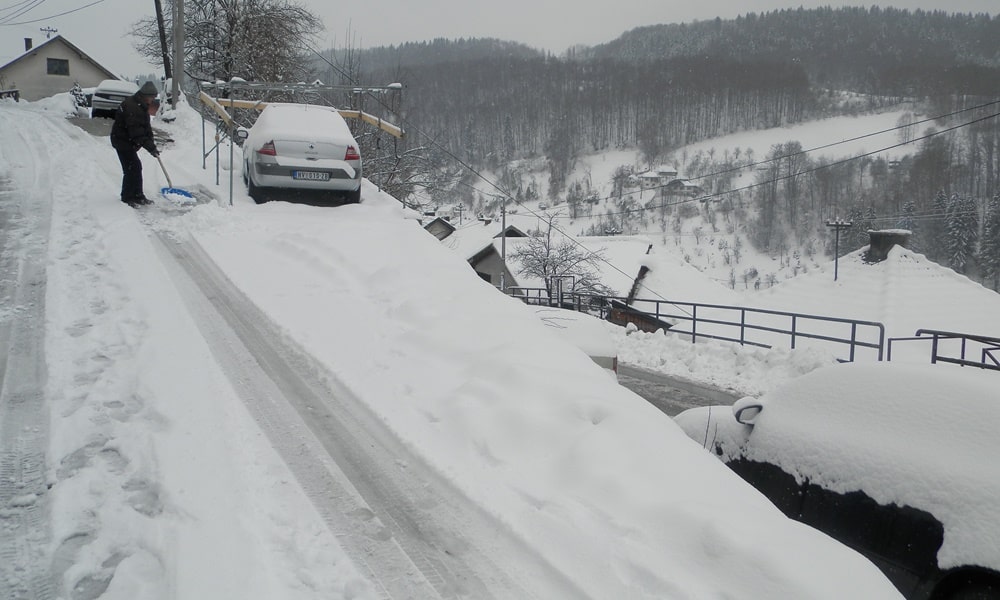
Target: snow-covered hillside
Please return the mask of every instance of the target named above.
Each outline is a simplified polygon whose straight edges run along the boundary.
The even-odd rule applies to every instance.
[[[616,170],[626,167],[638,175],[656,165],[647,165],[639,149],[621,149],[581,155],[575,161],[573,170],[567,177],[567,186],[579,182],[600,201],[593,203],[582,202],[577,218],[571,218],[572,210],[565,201],[567,192],[563,190],[558,201],[549,199],[549,173],[544,157],[517,161],[507,167],[519,179],[522,189],[532,188],[537,196],[515,207],[516,215],[534,221],[539,229],[551,215],[557,215],[554,226],[574,236],[603,233],[608,223],[626,235],[642,235],[652,243],[676,254],[720,284],[746,291],[756,291],[817,268],[827,262],[821,242],[811,251],[791,249],[782,254],[759,252],[746,241],[745,224],[721,215],[714,226],[705,220],[701,203],[695,199],[676,195],[661,201],[658,189],[643,189],[637,184],[626,189],[626,197],[634,201],[627,215],[615,197],[613,180]],[[773,146],[798,141],[812,159],[839,160],[894,146],[900,143],[899,122],[913,114],[911,106],[876,114],[837,117],[786,127],[736,133],[678,148],[661,161],[677,169],[677,178],[690,178],[710,192],[714,178],[700,178],[689,172],[699,162],[730,160],[744,164],[764,160]],[[635,210],[651,203],[685,203],[700,209],[683,218],[678,230],[672,222],[676,212],[665,215],[659,210]],[[730,187],[734,189],[753,185],[758,175],[751,166],[733,173]],[[902,146],[878,154],[888,160],[897,160],[914,150],[914,146]],[[490,184],[479,180],[477,186],[483,197],[491,197],[497,190]],[[501,174],[486,172],[485,177],[492,182],[502,181]],[[745,282],[744,274],[751,269],[758,274]],[[740,257],[734,261],[733,247],[739,248]],[[757,288],[753,285],[758,278],[763,284]],[[498,211],[493,207],[490,211],[495,217]]]

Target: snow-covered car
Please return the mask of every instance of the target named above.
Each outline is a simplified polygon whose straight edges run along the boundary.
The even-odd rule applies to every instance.
[[[121,80],[109,79],[101,81],[95,89],[91,101],[91,117],[113,118],[121,102],[138,91],[138,86],[133,82]]]
[[[876,564],[909,600],[963,600],[1000,598],[1000,414],[1000,375],[994,372],[947,366],[932,367],[883,363],[838,365],[811,372],[758,399],[747,397],[728,407],[700,407],[683,412],[674,419],[689,436],[715,454],[790,517],[811,525],[861,552]]]
[[[344,196],[348,202],[358,203],[361,195],[362,161],[357,143],[343,118],[335,108],[315,105],[272,103],[265,107],[252,128],[239,130],[237,135],[243,139],[244,167],[244,179],[250,196],[258,203],[266,200],[263,188],[327,191]]]
[[[561,338],[583,351],[597,364],[606,370],[617,380],[618,361],[616,345],[608,327],[618,327],[591,315],[572,310],[550,307],[537,307],[535,311],[539,318]]]

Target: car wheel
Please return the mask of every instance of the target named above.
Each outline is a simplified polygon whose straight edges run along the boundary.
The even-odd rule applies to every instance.
[[[247,186],[249,196],[258,204],[263,203],[267,201],[260,187],[253,182],[250,172],[249,164],[245,164],[244,176]]]
[[[359,186],[356,190],[350,191],[345,194],[347,203],[352,203],[356,204],[360,203],[361,199],[361,187]]]

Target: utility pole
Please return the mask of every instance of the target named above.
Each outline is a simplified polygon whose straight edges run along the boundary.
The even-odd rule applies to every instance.
[[[839,219],[835,219],[834,221],[827,221],[826,226],[834,228],[835,232],[835,275],[834,280],[837,281],[838,277],[839,247],[839,243],[840,231],[850,228],[853,223],[849,221],[843,221]]]
[[[174,47],[173,74],[171,92],[171,96],[174,108],[178,106],[183,79],[185,62],[184,59],[184,13],[183,0],[175,0],[174,5],[174,14],[173,29]]]
[[[40,28],[40,32],[46,33],[46,39],[50,39],[52,33],[56,33],[59,31],[58,30],[47,26],[44,28]]]
[[[165,24],[161,0],[154,0],[154,7],[156,15],[157,23],[164,69],[164,76],[167,80],[172,78],[171,63],[166,39]]]
[[[506,197],[501,202],[501,261],[500,284],[500,289],[502,293],[506,294],[506,286],[505,275],[507,266],[506,265]]]

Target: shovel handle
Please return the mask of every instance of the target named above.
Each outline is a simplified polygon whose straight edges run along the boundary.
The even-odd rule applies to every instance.
[[[170,178],[160,157],[157,154],[156,158],[167,180],[168,186],[169,187],[173,188]]]

